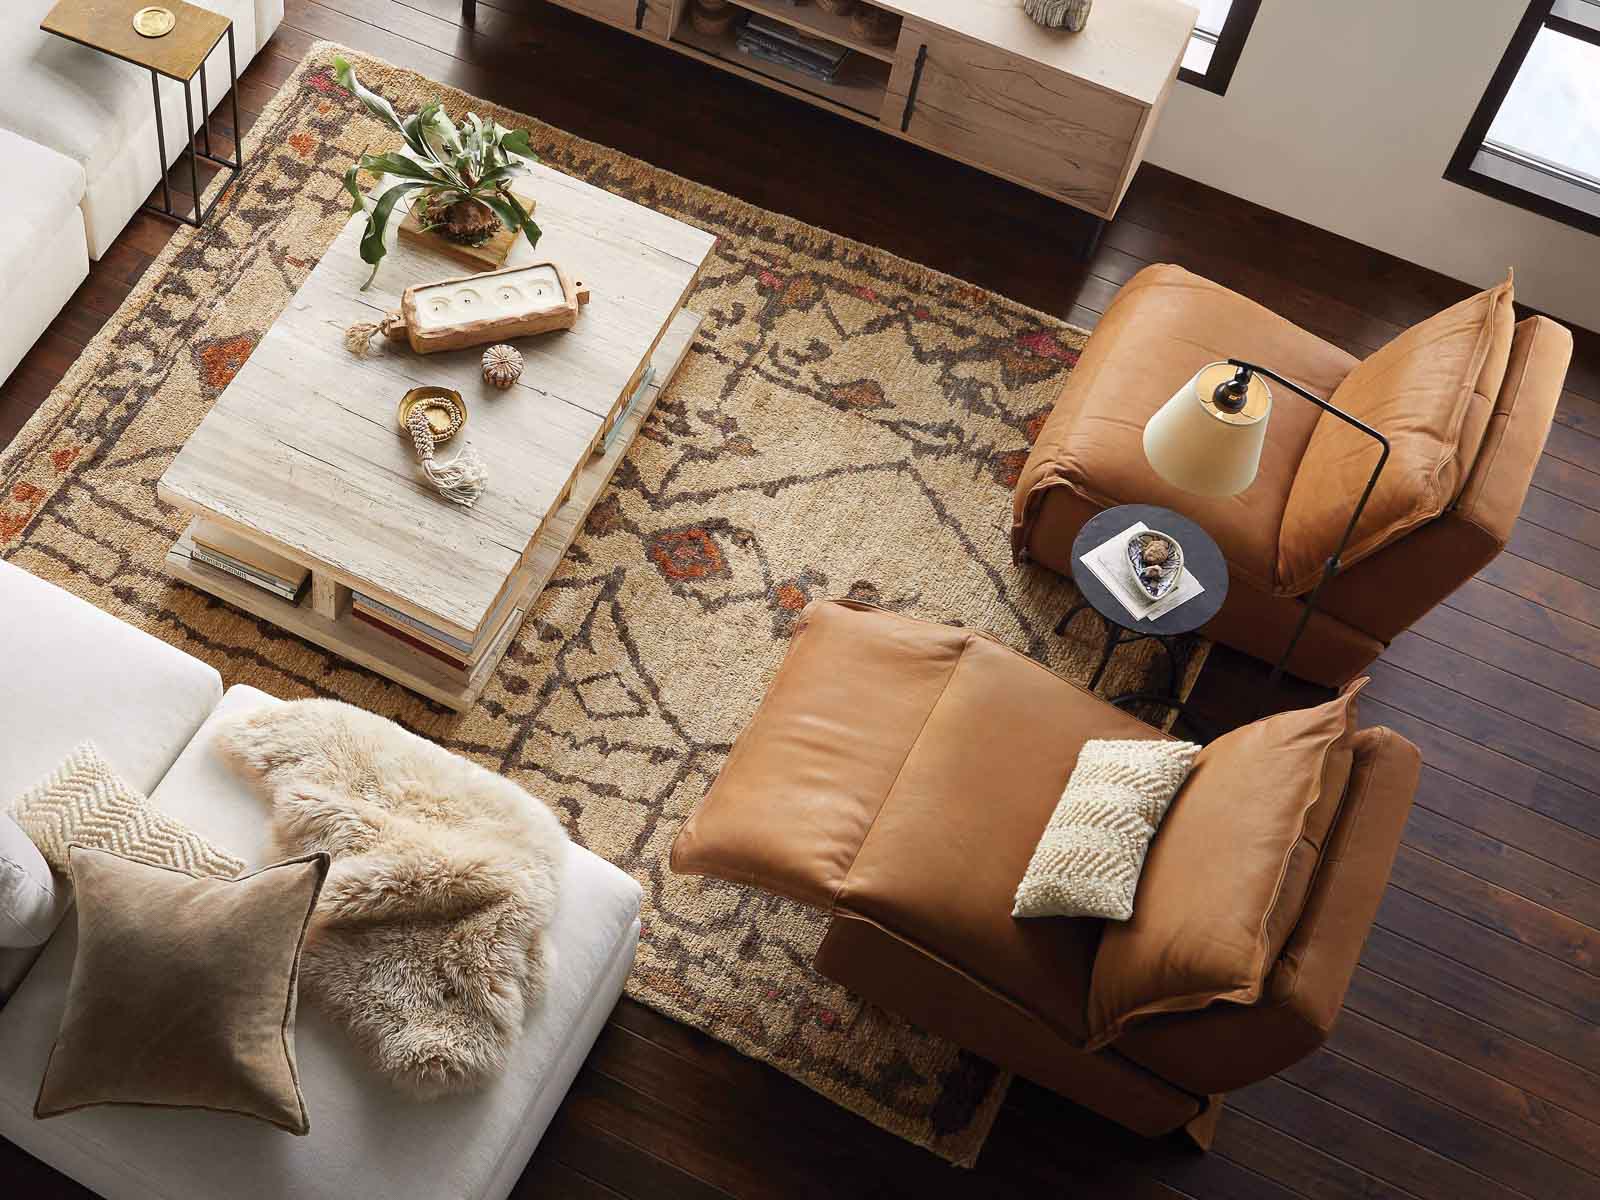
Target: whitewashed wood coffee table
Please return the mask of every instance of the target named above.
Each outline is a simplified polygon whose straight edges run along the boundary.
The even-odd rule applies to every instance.
[[[369,269],[357,255],[363,219],[353,217],[162,476],[161,499],[310,569],[309,592],[296,604],[191,557],[194,522],[166,557],[169,574],[459,711],[474,703],[687,349],[701,320],[682,305],[716,238],[689,225],[540,166],[517,188],[536,198],[543,236],[535,252],[519,234],[506,265],[551,258],[585,280],[593,295],[573,330],[517,340],[527,365],[519,384],[502,393],[480,379],[480,348],[417,356],[402,346],[375,346],[369,358],[356,358],[344,348],[344,329],[396,309],[405,286],[463,274],[451,260],[402,240],[391,249],[368,292],[358,290]],[[396,405],[407,390],[427,384],[457,389],[470,410],[466,428],[439,451],[451,458],[466,439],[488,464],[489,486],[470,510],[448,502],[425,485],[411,446],[396,424]],[[465,648],[446,658],[361,619],[352,609],[353,592],[369,614],[377,604]]]

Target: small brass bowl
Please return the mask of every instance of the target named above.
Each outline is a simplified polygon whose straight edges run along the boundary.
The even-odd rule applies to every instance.
[[[175,28],[176,20],[174,13],[165,7],[150,6],[139,9],[133,16],[132,24],[136,33],[143,37],[153,39],[165,36]]]
[[[407,422],[413,410],[421,407],[436,443],[446,442],[463,428],[467,420],[468,410],[458,391],[446,388],[426,386],[411,389],[400,400],[397,412],[397,420],[400,431],[408,435]]]

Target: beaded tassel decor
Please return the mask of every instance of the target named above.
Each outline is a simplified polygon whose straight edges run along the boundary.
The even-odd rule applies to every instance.
[[[431,484],[446,498],[465,507],[471,508],[487,484],[487,469],[483,462],[470,447],[464,448],[450,463],[440,464],[435,460],[435,438],[424,411],[419,406],[412,410],[406,421],[406,429],[410,433],[422,470]]]

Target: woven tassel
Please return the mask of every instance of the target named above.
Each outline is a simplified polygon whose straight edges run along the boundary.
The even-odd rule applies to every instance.
[[[440,464],[435,461],[435,441],[425,415],[420,407],[412,411],[405,425],[411,435],[422,469],[431,484],[446,498],[465,507],[471,507],[485,488],[488,476],[485,464],[470,447],[464,448],[450,463]]]
[[[343,337],[346,350],[358,357],[365,357],[369,353],[371,339],[380,334],[391,341],[406,338],[406,324],[401,313],[389,313],[380,323],[360,322],[348,326]]]

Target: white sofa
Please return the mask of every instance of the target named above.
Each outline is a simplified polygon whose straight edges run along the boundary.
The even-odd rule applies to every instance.
[[[111,1200],[385,1198],[389,1200],[501,1200],[509,1194],[614,1005],[632,963],[639,933],[640,888],[620,870],[573,844],[558,916],[550,932],[557,966],[553,988],[531,1018],[505,1075],[483,1092],[426,1103],[405,1099],[370,1069],[345,1033],[307,1003],[297,1017],[297,1055],[312,1131],[299,1139],[247,1118],[204,1112],[102,1106],[38,1121],[31,1110],[60,1018],[75,953],[76,923],[71,911],[35,961],[13,950],[0,964],[15,986],[0,1012],[0,1135]],[[209,731],[222,716],[281,701],[244,686],[223,690],[214,669],[13,566],[0,561],[0,661],[7,665],[0,701],[0,805],[45,775],[79,742],[91,739],[124,778],[150,795],[153,803],[257,866],[266,862],[265,806],[219,761]]]
[[[88,259],[98,259],[159,182],[156,125],[149,72],[42,31],[37,27],[56,0],[5,0],[0,18],[0,146],[11,182],[7,218],[0,222],[0,278],[7,300],[7,319],[0,327],[0,381],[7,377],[88,273]],[[196,0],[233,19],[238,71],[242,72],[283,19],[283,0]],[[182,87],[172,80],[160,81],[168,159],[174,162],[184,148],[185,108]],[[224,102],[230,84],[226,39],[208,58],[205,70],[212,110]],[[197,123],[201,109],[198,80],[192,91]]]

